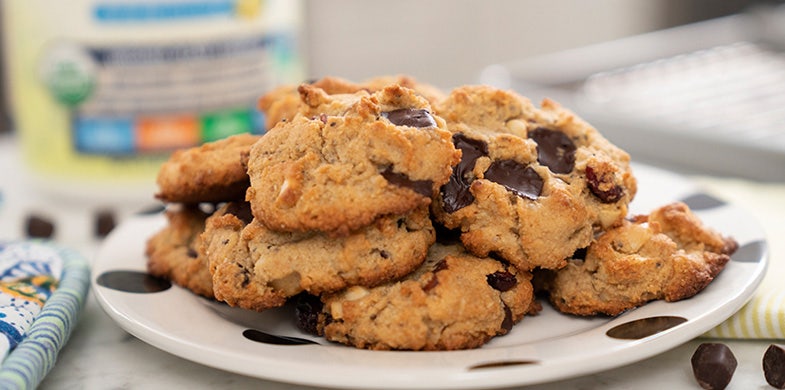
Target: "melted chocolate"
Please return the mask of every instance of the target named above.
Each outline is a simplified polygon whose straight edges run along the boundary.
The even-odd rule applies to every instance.
[[[101,286],[120,291],[132,293],[154,293],[164,291],[171,287],[171,283],[167,280],[155,277],[145,272],[133,271],[127,271],[119,270],[117,271],[108,271],[98,276],[96,280],[97,284]]]
[[[501,333],[505,334],[509,332],[512,328],[514,324],[513,315],[511,310],[507,305],[503,303],[504,307],[505,316],[501,325],[503,332]]]
[[[534,200],[541,194],[543,184],[543,180],[534,169],[526,165],[524,165],[512,160],[503,160],[493,162],[484,175],[486,179],[504,186],[506,188],[518,196]]]
[[[488,155],[488,150],[487,145],[484,141],[471,139],[460,133],[453,135],[452,139],[454,146],[462,151],[461,161],[454,168],[448,183],[441,188],[441,192],[443,204],[443,209],[448,213],[452,213],[471,204],[474,200],[474,197],[469,190],[472,179],[470,175],[475,166],[476,160],[480,157]]]
[[[405,174],[393,172],[391,167],[387,167],[381,174],[388,182],[397,186],[411,189],[417,193],[429,198],[431,197],[432,193],[433,182],[429,180],[412,180],[407,176]]]
[[[398,109],[388,112],[383,112],[381,115],[397,126],[406,126],[420,128],[437,127],[436,122],[428,110],[422,109],[415,109],[405,108],[403,109]]]
[[[573,170],[575,163],[575,155],[576,147],[572,140],[564,133],[540,127],[529,132],[529,138],[537,142],[538,162],[546,166],[554,173],[569,173]]]
[[[493,273],[486,276],[487,283],[493,288],[499,291],[504,292],[509,290],[513,288],[517,283],[516,276],[506,271],[498,271]]]

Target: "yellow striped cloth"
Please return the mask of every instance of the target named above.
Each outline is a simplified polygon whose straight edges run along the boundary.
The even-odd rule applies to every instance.
[[[766,233],[769,251],[769,264],[766,275],[752,299],[737,313],[715,328],[704,334],[704,337],[751,339],[785,339],[785,184],[752,182],[743,180],[738,180],[703,177],[694,177],[696,182],[714,195],[747,210],[758,220]]]

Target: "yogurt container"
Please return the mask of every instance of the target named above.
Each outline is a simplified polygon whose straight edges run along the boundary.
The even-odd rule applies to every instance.
[[[258,97],[278,84],[301,82],[304,76],[301,36],[302,4],[297,0],[169,0],[159,1],[73,0],[67,1],[25,0],[2,2],[2,21],[7,91],[11,114],[29,177],[46,190],[78,197],[98,195],[115,199],[150,199],[154,189],[154,178],[159,166],[173,150],[197,145],[240,133],[264,133],[264,119],[256,108]]]

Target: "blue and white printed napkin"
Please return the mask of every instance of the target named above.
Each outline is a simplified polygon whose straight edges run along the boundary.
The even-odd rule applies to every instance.
[[[44,241],[21,241],[6,243],[0,242],[0,361],[0,388],[6,389],[21,388],[35,388],[55,364],[58,353],[69,337],[84,303],[89,285],[89,266],[85,259],[75,252]]]

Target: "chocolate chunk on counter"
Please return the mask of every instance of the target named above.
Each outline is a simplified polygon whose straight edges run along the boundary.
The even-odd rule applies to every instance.
[[[782,345],[771,344],[764,354],[762,364],[765,378],[769,385],[778,389],[785,389],[785,350]]]
[[[727,345],[720,343],[702,343],[696,350],[691,359],[691,362],[694,375],[699,385],[703,388],[709,390],[718,390],[725,389],[730,382],[737,366],[737,360]]]
[[[31,214],[26,218],[25,225],[25,231],[28,238],[50,238],[54,235],[55,229],[55,224],[47,218],[35,214]]]
[[[116,221],[114,213],[110,210],[100,210],[96,212],[95,216],[94,235],[99,238],[104,238],[114,229],[116,225]]]

